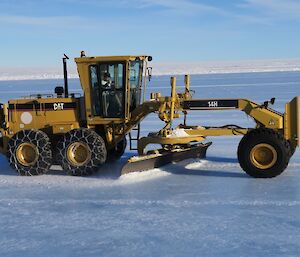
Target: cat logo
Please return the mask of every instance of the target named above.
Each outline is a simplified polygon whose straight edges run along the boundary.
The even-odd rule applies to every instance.
[[[63,110],[64,108],[64,103],[54,103],[53,105],[53,109],[56,111],[57,110]]]

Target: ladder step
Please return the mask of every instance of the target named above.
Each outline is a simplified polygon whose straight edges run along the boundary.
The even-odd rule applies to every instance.
[[[136,127],[132,128],[130,134],[129,132],[129,136],[130,150],[138,150],[137,148],[138,141],[140,137],[140,125],[139,123]],[[136,133],[131,133],[134,131]],[[133,146],[137,146],[135,147]],[[134,143],[135,141],[135,144]]]

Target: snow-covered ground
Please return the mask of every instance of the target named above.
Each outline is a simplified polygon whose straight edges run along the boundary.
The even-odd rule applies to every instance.
[[[254,179],[247,176],[240,168],[236,158],[236,148],[240,138],[223,137],[212,139],[213,145],[209,148],[207,160],[187,160],[177,164],[171,164],[160,169],[120,176],[120,167],[133,152],[127,151],[124,157],[118,162],[101,167],[98,173],[90,177],[68,177],[58,167],[54,167],[49,174],[36,177],[20,177],[9,167],[5,157],[0,156],[0,256],[10,257],[15,256],[79,257],[100,256],[138,256],[235,256],[299,256],[300,248],[300,156],[298,150],[294,155],[287,170],[281,175],[273,179]],[[300,95],[300,72],[282,72],[280,73],[224,74],[192,76],[192,88],[197,91],[195,97],[246,97],[261,102],[272,97],[277,97],[275,108],[282,111],[286,102],[296,95]],[[46,80],[42,81],[0,81],[1,101],[32,93],[48,91],[61,82],[57,80]],[[245,126],[253,124],[243,113],[233,111],[217,112],[190,113],[189,124],[208,125],[220,125],[236,123]],[[167,76],[153,77],[149,91],[161,91],[165,94],[169,93],[169,80]],[[144,121],[142,128],[144,134],[157,129],[162,124],[152,115]],[[76,79],[69,81],[73,91],[79,92],[79,83]],[[184,84],[179,76],[179,84]]]

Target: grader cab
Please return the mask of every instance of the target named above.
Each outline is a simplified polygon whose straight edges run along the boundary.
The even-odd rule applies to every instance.
[[[66,65],[67,55],[64,59],[65,88],[57,87],[54,94],[34,95],[20,99],[11,100],[0,107],[0,151],[7,155],[10,165],[22,175],[36,175],[46,173],[52,164],[60,164],[70,175],[89,175],[104,163],[119,159],[124,153],[127,143],[126,136],[130,141],[130,149],[134,149],[134,141],[139,155],[129,159],[122,170],[122,174],[135,171],[141,171],[161,166],[174,161],[178,161],[188,158],[204,158],[211,143],[206,141],[207,137],[222,136],[243,136],[238,149],[238,159],[243,170],[251,176],[267,178],[276,176],[284,171],[299,142],[300,129],[299,110],[300,98],[296,97],[286,105],[286,113],[279,113],[268,106],[274,104],[275,98],[261,104],[245,99],[193,99],[190,90],[190,77],[185,75],[185,92],[178,93],[176,89],[176,77],[171,77],[171,96],[162,96],[159,92],[151,94],[150,99],[145,101],[147,75],[150,77],[148,63],[153,58],[149,56],[117,56],[87,57],[83,51],[80,57],[75,59],[84,96],[69,95]],[[186,125],[186,115],[192,111],[213,111],[215,110],[240,110],[252,118],[255,124],[254,128],[243,128],[232,124],[219,127],[193,126]],[[151,113],[155,113],[166,124],[159,130],[151,133],[147,136],[140,138],[140,125],[143,119]],[[177,127],[173,127],[174,119],[184,117],[183,122]],[[158,149],[146,151],[149,144],[162,146]]]
[[[79,75],[85,98],[86,112],[88,123],[97,125],[111,122],[118,123],[123,123],[130,118],[131,112],[140,104],[144,63],[148,56],[120,56],[118,57],[86,57],[76,58],[75,60],[77,64]]]

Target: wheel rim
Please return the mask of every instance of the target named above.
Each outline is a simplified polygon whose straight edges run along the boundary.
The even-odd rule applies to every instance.
[[[256,167],[260,169],[266,169],[270,168],[276,163],[277,159],[277,153],[274,147],[268,144],[258,144],[251,150],[250,157],[251,161],[255,167]]]
[[[89,162],[91,158],[91,151],[89,147],[86,143],[80,142],[75,142],[71,144],[70,145],[67,150],[67,157],[70,163],[74,166],[82,166]]]
[[[38,150],[36,146],[34,144],[30,143],[22,143],[17,147],[16,154],[17,161],[22,165],[28,167],[28,166],[32,166],[37,162],[38,158]]]

